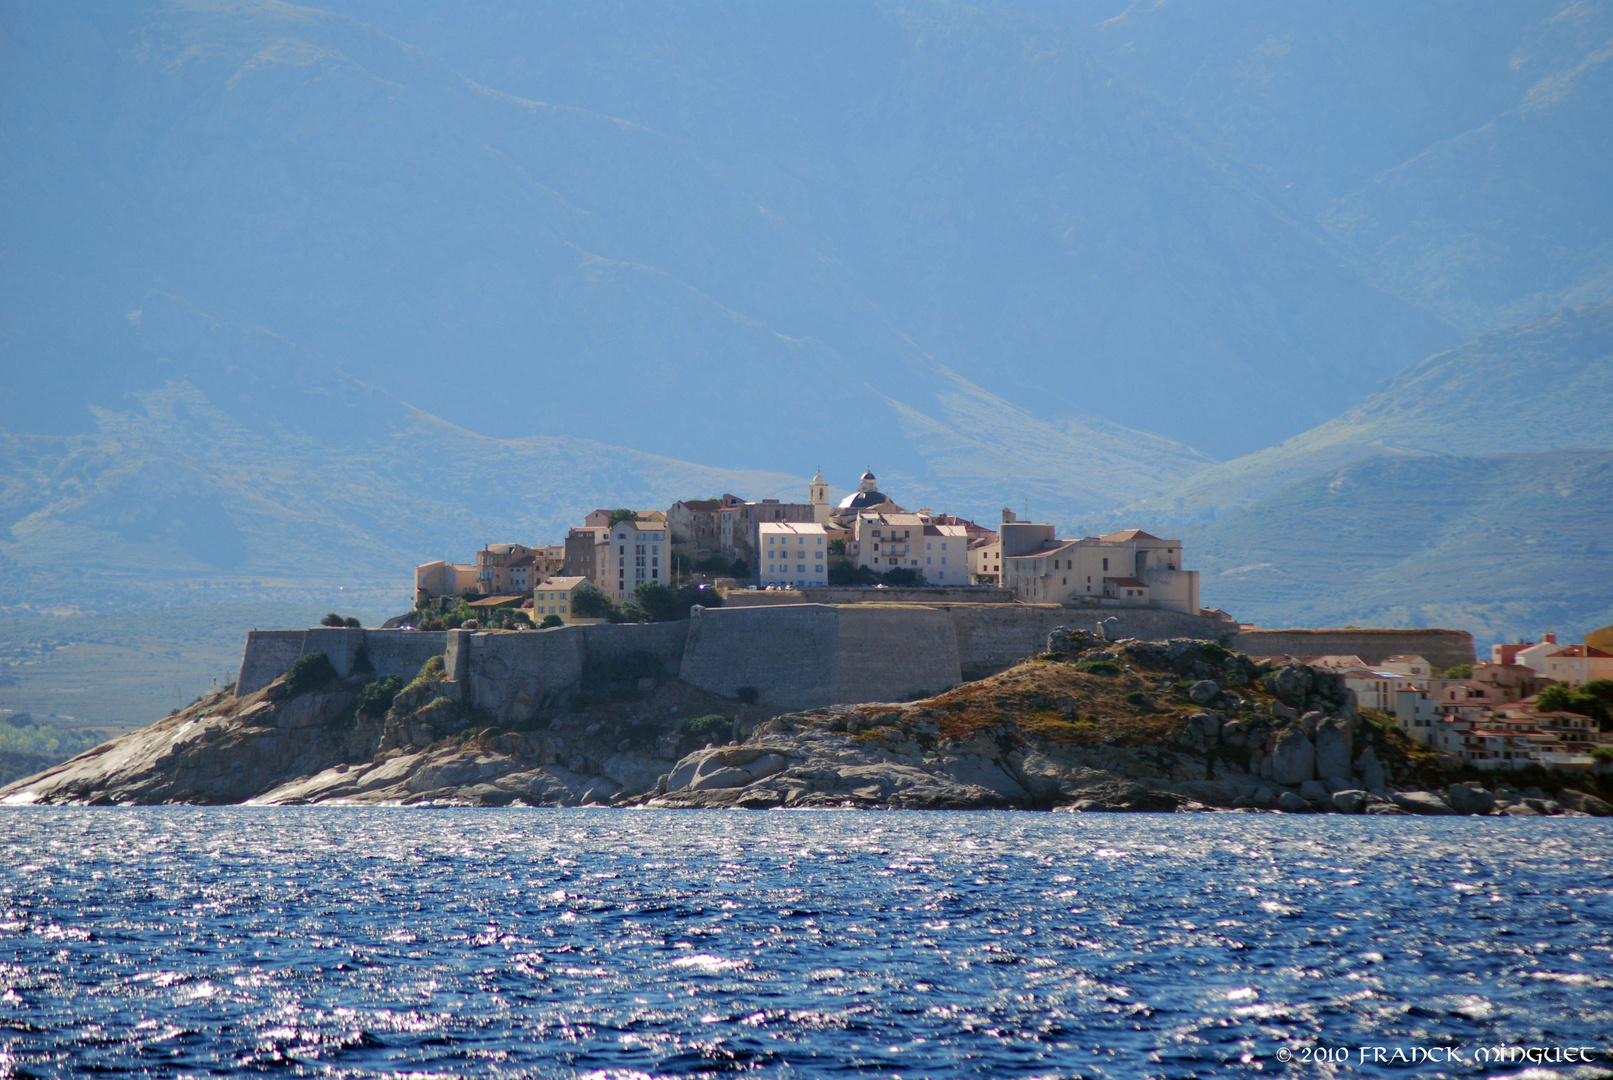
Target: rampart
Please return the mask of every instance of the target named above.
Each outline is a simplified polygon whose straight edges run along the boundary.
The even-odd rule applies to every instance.
[[[1229,648],[1252,655],[1263,656],[1290,655],[1294,656],[1355,655],[1368,663],[1381,663],[1392,655],[1417,654],[1429,660],[1436,671],[1475,662],[1475,652],[1472,635],[1464,631],[1444,629],[1346,628],[1332,629],[1272,629],[1244,628],[1223,642]]]
[[[414,676],[427,659],[444,651],[445,632],[380,630],[333,627],[317,627],[304,630],[254,630],[248,633],[237,681],[237,693],[244,695],[262,688],[284,673],[294,660],[307,653],[324,652],[331,661],[338,675],[345,678],[350,674],[362,648],[378,676],[392,675],[407,680]]]
[[[685,683],[732,697],[748,686],[757,690],[760,703],[788,710],[819,707],[830,704],[905,699],[946,689],[961,681],[955,629],[945,610],[931,606],[895,605],[798,605],[704,610],[692,621],[679,675]]]
[[[1112,617],[1117,637],[1212,639],[1251,655],[1356,654],[1372,664],[1398,653],[1420,653],[1440,669],[1474,660],[1472,637],[1461,631],[1384,629],[1260,630],[1209,618],[1153,609],[1094,609],[998,602],[924,604],[883,602],[846,604],[782,603],[697,610],[689,622],[569,626],[541,632],[408,631],[335,628],[250,632],[244,650],[237,693],[250,693],[274,681],[299,655],[324,651],[340,676],[350,675],[362,649],[377,674],[411,678],[431,655],[444,654],[450,684],[444,690],[506,722],[519,722],[560,704],[581,682],[588,663],[635,653],[652,656],[665,675],[729,697],[753,686],[761,702],[784,710],[909,698],[989,675],[1043,650],[1047,634],[1055,625],[1090,630]]]
[[[813,604],[831,604],[835,605],[869,603],[912,604],[976,603],[1013,604],[1015,600],[1012,590],[994,586],[955,586],[882,587],[870,586],[810,586],[797,588],[768,590],[762,589],[731,590],[726,595],[725,608]]]

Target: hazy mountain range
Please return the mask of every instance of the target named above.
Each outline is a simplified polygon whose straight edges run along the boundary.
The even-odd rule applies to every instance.
[[[869,464],[900,501],[992,519],[1005,504],[1079,533],[1125,523],[1180,530],[1204,566],[1206,600],[1264,622],[1444,621],[1499,635],[1613,618],[1613,569],[1597,539],[1613,526],[1592,451],[1613,450],[1613,365],[1607,345],[1613,266],[1608,176],[1613,18],[1606,3],[1301,7],[1273,3],[905,4],[432,4],[410,0],[343,0],[320,10],[270,3],[12,5],[0,11],[0,611],[13,614],[343,599],[376,615],[404,600],[411,565],[504,539],[553,540],[587,508],[718,494],[795,497],[816,467],[844,488]],[[1343,539],[1355,527],[1385,530],[1378,548]]]

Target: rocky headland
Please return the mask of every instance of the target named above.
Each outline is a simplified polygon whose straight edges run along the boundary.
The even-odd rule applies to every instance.
[[[1000,673],[915,702],[848,705],[784,714],[701,691],[628,658],[592,671],[551,713],[513,728],[498,725],[446,695],[441,659],[434,658],[407,687],[361,674],[340,680],[319,653],[252,695],[219,694],[0,791],[0,804],[339,804],[968,809],[1035,809],[1080,812],[1278,811],[1295,813],[1613,815],[1603,777],[1568,785],[1550,776],[1481,776],[1407,738],[1388,717],[1362,712],[1335,673],[1295,664],[1274,668],[1198,640],[1108,642],[1062,629],[1050,635],[1047,652]]]

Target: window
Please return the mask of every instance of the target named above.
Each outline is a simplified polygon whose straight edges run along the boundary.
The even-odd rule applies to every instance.
[[[926,550],[932,549],[933,545],[931,542],[926,542]]]
[[[1104,558],[1102,562],[1102,568],[1105,572],[1109,570],[1109,558]]]

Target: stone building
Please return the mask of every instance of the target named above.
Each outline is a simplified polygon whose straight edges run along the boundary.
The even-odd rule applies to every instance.
[[[563,574],[585,578],[603,590],[603,577],[610,529],[606,526],[585,526],[569,530],[564,545]]]
[[[531,548],[515,543],[485,545],[476,555],[476,589],[485,596],[516,594],[529,591],[534,581],[534,553]]]
[[[476,590],[477,568],[476,564],[455,564],[440,559],[415,567],[415,590],[416,600],[460,595]]]

